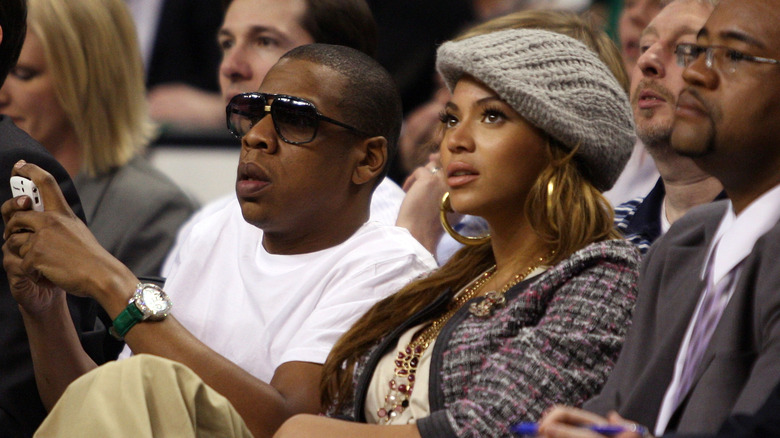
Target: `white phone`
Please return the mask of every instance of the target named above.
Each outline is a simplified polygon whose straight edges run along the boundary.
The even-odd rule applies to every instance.
[[[13,197],[17,197],[23,195],[29,196],[32,200],[33,204],[33,210],[38,211],[44,211],[43,202],[37,186],[30,179],[19,176],[12,176],[10,179],[10,183]]]

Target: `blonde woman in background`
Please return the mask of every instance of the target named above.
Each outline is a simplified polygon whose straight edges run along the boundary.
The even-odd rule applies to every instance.
[[[186,194],[144,158],[143,153],[155,131],[147,113],[142,64],[132,19],[123,0],[28,0],[28,32],[19,60],[0,91],[0,112],[11,117],[16,124],[45,146],[70,174],[81,198],[89,227],[103,247],[141,276],[156,276],[180,225],[192,214],[196,206]]]

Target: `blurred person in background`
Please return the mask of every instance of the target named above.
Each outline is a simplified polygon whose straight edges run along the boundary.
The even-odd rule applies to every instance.
[[[668,0],[624,0],[622,9],[618,21],[618,34],[621,50],[628,74],[633,74],[635,65],[640,54],[639,39],[644,29],[657,14]],[[660,176],[654,162],[642,143],[638,140],[633,150],[632,155],[623,172],[613,188],[604,194],[615,207],[638,196],[644,196],[652,189]]]
[[[162,125],[163,131],[221,131],[224,122],[220,113],[214,114],[215,109],[223,106],[219,97],[219,89],[216,74],[220,61],[220,51],[215,39],[223,13],[222,0],[125,0],[131,12],[135,22],[146,75],[147,97],[151,117]]]
[[[178,229],[195,211],[196,205],[182,190],[149,163],[142,154],[154,132],[144,97],[143,71],[132,19],[123,0],[28,0],[28,32],[19,60],[0,91],[0,111],[47,148],[71,175],[82,202],[88,225],[102,246],[140,276],[159,276],[162,263],[173,243]]]

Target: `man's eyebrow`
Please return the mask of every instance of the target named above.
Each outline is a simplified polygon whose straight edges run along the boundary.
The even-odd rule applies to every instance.
[[[266,32],[278,33],[278,31],[273,27],[266,26],[262,25],[254,25],[249,28],[248,34],[258,34]],[[235,34],[231,30],[224,28],[220,28],[217,34],[219,36],[232,36]]]
[[[742,42],[756,47],[760,49],[766,49],[766,45],[760,41],[742,32],[734,30],[727,30],[719,33],[719,35],[722,39]]]
[[[742,42],[746,44],[754,46],[760,49],[766,49],[766,45],[762,42],[739,30],[723,30],[718,33],[718,37],[725,40]],[[697,33],[697,39],[702,38],[708,38],[710,34],[708,30],[704,27]]]

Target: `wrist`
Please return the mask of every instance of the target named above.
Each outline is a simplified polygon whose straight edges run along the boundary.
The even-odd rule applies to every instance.
[[[58,317],[63,311],[68,312],[67,301],[67,295],[64,290],[57,288],[52,288],[49,293],[50,295],[48,301],[40,298],[34,301],[22,302],[18,303],[19,310],[25,320],[36,321],[47,321]]]
[[[170,311],[172,304],[166,293],[158,285],[151,283],[138,283],[132,296],[123,310],[113,319],[113,324],[109,332],[116,338],[122,340],[126,334],[137,324],[146,321],[160,321],[166,318]]]
[[[135,293],[136,287],[139,283],[139,279],[128,270],[125,272],[118,272],[108,275],[92,278],[90,288],[86,295],[96,300],[112,319],[125,309],[129,301]]]

